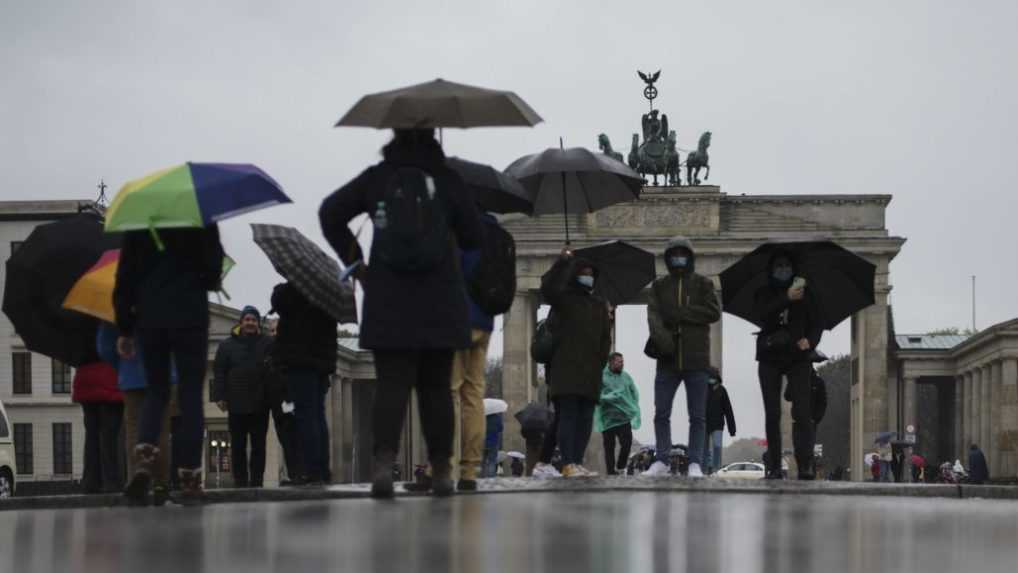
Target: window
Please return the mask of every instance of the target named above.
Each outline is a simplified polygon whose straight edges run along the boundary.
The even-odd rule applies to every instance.
[[[31,361],[32,355],[28,352],[14,352],[12,355],[13,371],[13,394],[32,394],[31,366]]]
[[[73,467],[72,460],[73,454],[72,450],[71,423],[53,423],[53,473],[60,475],[68,475],[73,473]]]
[[[19,248],[23,245],[23,241],[12,241],[10,244],[10,254],[12,255],[16,253]]]
[[[18,474],[34,474],[34,465],[32,424],[13,424],[14,438],[15,459]]]
[[[52,359],[52,394],[67,394],[71,393],[71,384],[72,380],[71,367],[57,360]]]

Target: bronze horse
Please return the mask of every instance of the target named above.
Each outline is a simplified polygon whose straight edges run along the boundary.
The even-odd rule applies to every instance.
[[[710,131],[706,131],[700,137],[697,150],[688,154],[686,163],[687,175],[687,185],[695,186],[700,184],[699,173],[701,168],[706,168],[706,173],[704,181],[708,180],[710,171],[708,149],[711,143],[711,139],[712,135]]]
[[[607,135],[602,133],[598,136],[599,148],[604,154],[620,162],[623,162],[623,155],[612,148],[610,141]]]

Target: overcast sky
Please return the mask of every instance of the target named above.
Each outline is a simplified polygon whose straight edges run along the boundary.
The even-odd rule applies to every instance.
[[[377,160],[386,132],[330,127],[361,95],[438,78],[516,91],[547,120],[537,128],[446,131],[447,152],[502,167],[518,157],[557,144],[596,146],[597,133],[607,132],[619,148],[638,127],[645,104],[635,70],[662,70],[659,105],[678,131],[680,148],[693,148],[700,131],[713,130],[711,181],[730,194],[883,193],[895,195],[887,213],[890,232],[909,240],[892,266],[893,302],[899,332],[970,324],[970,275],[979,275],[978,321],[981,327],[1017,316],[1014,216],[1018,147],[1018,123],[1015,118],[1018,5],[1015,1],[697,2],[488,1],[404,2],[277,2],[273,1],[66,2],[8,0],[0,4],[0,165],[4,200],[91,198],[100,176],[116,191],[125,181],[185,160],[253,162],[279,180],[295,203],[223,223],[224,245],[239,264],[226,284],[235,304],[267,305],[268,291],[280,279],[250,239],[249,222],[293,224],[324,245],[315,216],[322,197]],[[742,436],[764,434],[748,325],[725,317],[725,370]],[[653,365],[639,354],[645,337],[645,311],[630,307],[621,315],[620,343],[643,395],[644,427],[636,437],[652,442]],[[824,339],[828,354],[849,352],[844,328]],[[685,397],[676,400],[675,441],[685,441]]]

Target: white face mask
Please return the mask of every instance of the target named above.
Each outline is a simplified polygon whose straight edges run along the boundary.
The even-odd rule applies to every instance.
[[[668,262],[670,267],[675,268],[685,268],[688,263],[688,258],[683,256],[670,256]]]
[[[592,289],[594,285],[594,277],[589,275],[579,275],[576,280],[579,284],[589,289]]]

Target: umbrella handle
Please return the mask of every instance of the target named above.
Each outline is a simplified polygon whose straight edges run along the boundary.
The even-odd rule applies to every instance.
[[[159,252],[165,251],[165,245],[161,240],[158,233],[154,225],[150,220],[149,228],[150,234]]]
[[[563,216],[565,228],[566,240],[566,246],[570,246],[570,240],[568,218],[568,205],[566,187],[566,176],[565,171],[561,172],[562,184],[562,191],[564,208],[563,212]]]

